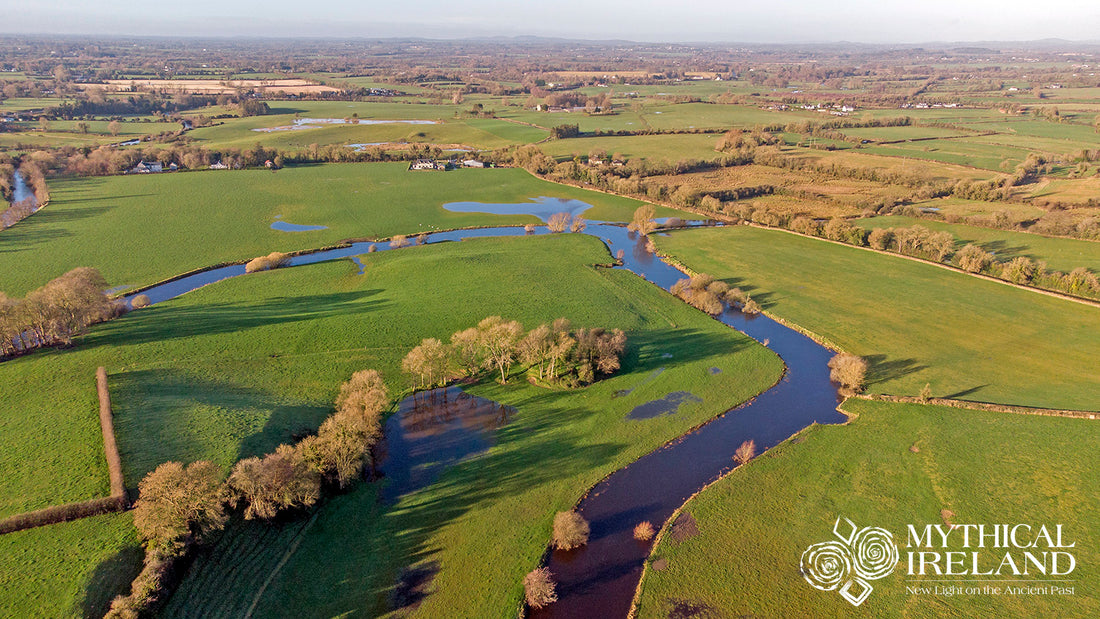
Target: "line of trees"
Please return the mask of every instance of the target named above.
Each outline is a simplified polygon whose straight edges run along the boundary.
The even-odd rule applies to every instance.
[[[211,461],[198,461],[185,466],[178,462],[166,462],[147,475],[139,484],[139,497],[134,506],[134,525],[144,541],[146,552],[143,569],[132,583],[130,595],[116,597],[106,617],[110,619],[134,619],[152,612],[165,595],[175,574],[178,563],[194,545],[208,540],[225,526],[232,509],[243,507],[243,518],[269,520],[288,510],[310,508],[320,500],[325,484],[344,488],[369,470],[373,474],[376,463],[375,449],[382,436],[381,416],[391,402],[379,372],[367,369],[356,373],[340,389],[333,414],[320,427],[317,433],[293,445],[283,444],[266,456],[241,459],[225,481],[223,471]]]
[[[971,243],[957,249],[955,236],[946,231],[935,231],[918,224],[909,227],[877,228],[869,232],[843,218],[835,218],[823,223],[802,215],[791,218],[763,209],[751,210],[743,220],[770,226],[786,228],[803,234],[820,237],[857,246],[865,246],[881,251],[886,251],[952,265],[969,272],[982,274],[1019,284],[1062,292],[1079,297],[1100,298],[1100,278],[1085,267],[1078,267],[1067,273],[1049,270],[1044,261],[1018,256],[1006,261],[998,261],[995,255]]]
[[[118,315],[122,310],[121,305],[110,301],[106,295],[107,283],[98,270],[88,267],[78,267],[30,292],[23,299],[11,298],[0,291],[0,358],[14,356],[40,347],[71,344],[74,338],[91,325]]]
[[[542,324],[526,333],[519,322],[505,320],[499,316],[490,316],[479,322],[477,326],[454,332],[448,345],[435,338],[426,338],[409,352],[402,362],[402,368],[417,388],[424,389],[446,384],[453,380],[478,378],[484,371],[499,375],[500,383],[505,383],[517,362],[525,366],[531,379],[546,384],[574,387],[592,383],[598,376],[612,374],[620,368],[620,359],[626,347],[626,336],[620,329],[587,328],[573,329],[568,319],[559,318],[549,325]]]

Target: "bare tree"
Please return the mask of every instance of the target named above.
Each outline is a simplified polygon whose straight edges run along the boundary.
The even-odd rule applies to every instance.
[[[584,231],[587,227],[587,223],[585,219],[578,215],[573,217],[570,229],[572,233],[579,233]]]
[[[559,212],[550,216],[547,223],[549,231],[553,233],[558,233],[563,232],[570,226],[571,216],[568,212]]]
[[[529,572],[524,578],[525,600],[530,607],[540,609],[545,607],[557,600],[556,585],[548,568],[542,567]]]
[[[475,375],[484,364],[484,358],[480,340],[481,336],[478,328],[470,328],[454,333],[451,337],[451,346],[454,360],[467,376]]]
[[[230,476],[228,483],[233,492],[229,503],[235,508],[240,501],[248,504],[244,514],[246,519],[258,518],[267,519],[275,517],[280,511],[294,507],[310,507],[320,498],[321,477],[318,471],[310,465],[301,452],[290,445],[279,445],[276,452],[261,458],[254,457],[239,461]]]
[[[517,345],[517,351],[520,362],[528,365],[537,366],[539,379],[543,379],[545,374],[545,366],[555,342],[553,332],[549,326],[542,324],[529,332]]]
[[[857,393],[863,390],[868,366],[864,359],[856,355],[845,353],[840,353],[833,357],[828,364],[830,370],[830,378],[847,389]]]
[[[553,524],[552,544],[557,548],[564,550],[570,550],[587,544],[590,532],[589,524],[581,515],[574,511],[565,511],[556,513]]]
[[[515,321],[504,321],[500,316],[492,316],[484,319],[480,322],[477,328],[479,332],[479,342],[487,365],[498,368],[501,375],[501,383],[505,383],[507,379],[507,370],[515,359],[516,346],[523,333],[522,325]]]
[[[441,382],[445,382],[448,364],[451,355],[448,347],[435,338],[426,338],[417,346],[412,349],[402,361],[402,368],[406,373],[416,377],[419,381],[421,388],[431,388]]]
[[[167,462],[160,465],[139,483],[139,497],[134,506],[134,526],[151,547],[185,544],[223,526],[227,518],[224,506],[226,495],[221,479],[222,473],[216,465],[209,461],[199,461],[186,466],[178,462]]]
[[[628,230],[636,232],[643,236],[647,235],[656,229],[657,224],[654,220],[655,212],[655,206],[646,204],[636,209],[631,222],[628,226]]]
[[[396,249],[408,246],[410,243],[405,235],[394,235],[391,239],[389,244],[392,249]]]
[[[735,451],[733,458],[739,465],[745,464],[755,457],[756,453],[756,443],[751,439],[743,442]]]

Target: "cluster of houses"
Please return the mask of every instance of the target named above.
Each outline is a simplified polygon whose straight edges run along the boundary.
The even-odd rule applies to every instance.
[[[470,159],[459,161],[451,159],[440,161],[422,158],[413,161],[409,166],[409,170],[437,170],[442,171],[454,169],[459,167],[472,168],[481,168],[490,167],[492,165],[475,159]]]
[[[898,106],[902,109],[908,109],[913,108],[913,109],[952,108],[960,107],[960,105],[956,103],[933,103],[931,104],[922,102],[913,104],[907,103]]]
[[[854,106],[837,104],[830,106],[823,104],[805,104],[800,107],[805,110],[816,111],[822,113],[829,113],[836,116],[846,116],[857,110]]]

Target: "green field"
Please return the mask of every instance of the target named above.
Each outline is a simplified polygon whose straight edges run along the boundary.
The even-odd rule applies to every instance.
[[[407,171],[407,163],[309,165],[279,170],[215,171],[76,179],[53,182],[51,206],[0,234],[0,290],[16,297],[77,266],[98,267],[113,286],[141,286],[190,270],[222,262],[246,260],[274,251],[290,251],[321,247],[348,238],[383,237],[470,226],[538,223],[537,217],[450,213],[440,206],[452,201],[521,202],[541,196],[581,199],[595,206],[584,214],[589,219],[628,221],[640,201],[540,181],[521,169],[464,169],[444,173]],[[282,233],[269,227],[280,216],[290,223],[329,226],[327,230]],[[659,216],[686,215],[670,209],[659,209]]]
[[[114,596],[129,591],[129,584],[140,568],[143,553],[129,514],[115,514],[95,517],[7,534],[0,536],[0,616],[9,617],[55,619],[63,617],[86,618],[103,616]]]
[[[802,237],[783,232],[742,226],[680,232],[656,239],[660,250],[670,253],[695,270],[709,273],[747,290],[768,311],[870,360],[869,391],[915,396],[927,382],[937,397],[1049,407],[1095,409],[1100,397],[1100,376],[1096,372],[1096,351],[1100,345],[1100,312],[1097,308],[1047,296],[901,258]]]
[[[1085,617],[1100,614],[1100,603],[1092,593],[1100,583],[1100,483],[1089,457],[1100,448],[1100,428],[1095,421],[995,413],[939,407],[849,400],[843,408],[858,416],[847,426],[814,426],[728,476],[690,501],[685,509],[696,518],[700,534],[679,544],[666,537],[652,556],[668,560],[665,571],[647,570],[638,617],[666,618],[674,600],[712,607],[713,616],[820,617]],[[1065,543],[1075,542],[1076,569],[1070,577],[1076,595],[909,595],[905,586],[944,586],[955,583],[908,582],[922,577],[908,575],[906,525],[942,524],[941,509],[953,511],[952,523],[1064,525]],[[809,545],[833,539],[832,528],[839,515],[861,526],[883,527],[893,533],[901,562],[892,574],[874,582],[871,595],[857,610],[835,592],[814,590],[799,573],[800,556]],[[998,565],[1003,550],[982,550],[983,571]],[[1033,571],[1030,580],[1043,579]],[[956,583],[982,586],[983,582]]]
[[[578,138],[549,141],[539,147],[550,156],[560,159],[576,156],[587,157],[592,150],[603,149],[609,157],[618,154],[627,159],[641,158],[674,162],[685,159],[709,160],[718,158],[722,154],[715,149],[721,134],[678,134],[670,135],[629,136]]]
[[[50,393],[63,402],[91,392],[72,378],[108,366],[117,434],[128,486],[165,460],[211,459],[226,468],[239,458],[265,453],[328,416],[337,386],[358,368],[379,368],[397,393],[407,385],[399,370],[400,358],[423,337],[445,337],[491,313],[519,319],[529,326],[565,315],[577,323],[628,329],[630,344],[622,373],[580,391],[547,391],[515,379],[510,386],[480,385],[471,391],[518,407],[516,421],[499,432],[498,445],[484,456],[456,468],[435,485],[365,523],[376,503],[376,486],[363,486],[326,506],[263,601],[261,616],[315,607],[320,615],[352,608],[379,609],[400,568],[431,556],[443,564],[439,592],[425,608],[450,608],[455,617],[505,613],[517,603],[521,576],[535,564],[545,545],[553,512],[570,506],[595,481],[691,427],[762,390],[779,377],[781,363],[773,354],[628,273],[593,269],[588,265],[609,260],[606,248],[590,236],[562,235],[464,241],[364,256],[365,275],[349,259],[252,275],[210,286],[95,328],[70,351],[38,353],[0,364],[0,383],[18,386],[0,405],[0,418],[94,428],[84,411],[50,406],[27,407],[28,393]],[[251,567],[241,575],[236,553],[226,564],[201,562],[189,578],[204,583],[202,605],[214,604],[240,615],[293,538],[264,530],[272,545],[254,549],[257,540],[231,537],[224,543],[246,544]],[[71,453],[89,437],[60,431],[48,441],[31,442],[3,433],[3,450],[36,463],[44,475],[62,475],[77,468]],[[679,414],[636,423],[624,418],[633,407],[674,390],[690,390],[704,401],[682,408]],[[26,477],[5,477],[0,492],[50,503],[58,490]],[[306,557],[326,554],[333,569],[319,573]],[[185,594],[171,612],[186,616],[198,611]],[[387,548],[381,560],[367,546]],[[631,388],[632,394],[614,399],[616,390]],[[490,549],[483,542],[488,534],[495,537]]]
[[[928,219],[897,216],[885,216],[854,220],[854,224],[869,229],[920,225],[935,230],[946,230],[956,237],[958,247],[973,243],[994,254],[997,260],[1004,262],[1018,256],[1023,256],[1036,260],[1047,261],[1049,269],[1068,272],[1078,267],[1085,267],[1095,272],[1100,272],[1100,242],[1059,238],[960,224],[950,224]]]

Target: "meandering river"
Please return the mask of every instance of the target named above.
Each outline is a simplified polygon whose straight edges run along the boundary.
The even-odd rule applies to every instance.
[[[626,618],[652,543],[633,540],[632,530],[640,521],[663,524],[690,496],[734,467],[733,453],[744,440],[754,440],[759,450],[768,449],[813,423],[840,423],[846,419],[836,408],[840,400],[835,385],[830,382],[827,362],[834,353],[806,336],[767,317],[746,315],[731,309],[717,319],[763,343],[780,356],[787,366],[783,378],[767,391],[608,476],[588,492],[576,508],[592,526],[589,544],[577,550],[550,552],[548,565],[558,583],[559,601],[542,610],[529,612],[533,618]],[[685,274],[646,249],[646,242],[619,224],[591,221],[583,232],[601,239],[616,257],[622,249],[619,266],[667,290]],[[539,198],[529,203],[507,204],[454,203],[453,210],[499,214],[533,214],[545,220],[555,212],[582,213],[591,206],[580,201]],[[186,276],[143,291],[155,304],[205,285],[245,273],[244,265],[232,265]],[[356,243],[349,246],[293,257],[291,267],[365,254],[373,244],[378,251],[390,250],[387,243]],[[427,233],[424,243],[528,234],[519,226]],[[532,233],[546,234],[546,228],[541,226]],[[431,442],[431,433],[419,438]]]

